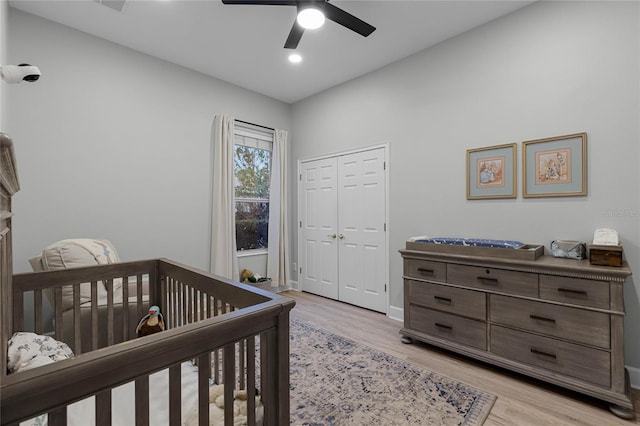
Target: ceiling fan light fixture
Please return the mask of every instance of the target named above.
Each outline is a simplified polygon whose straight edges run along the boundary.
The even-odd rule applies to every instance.
[[[312,30],[319,28],[324,24],[325,20],[325,15],[317,6],[309,5],[305,7],[300,9],[297,16],[297,21],[299,25],[306,29]]]
[[[288,60],[292,63],[296,64],[301,62],[302,61],[302,57],[301,55],[296,53],[293,53],[289,55]]]

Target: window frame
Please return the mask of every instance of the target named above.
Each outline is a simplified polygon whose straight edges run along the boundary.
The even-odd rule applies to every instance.
[[[237,145],[270,151],[269,166],[269,173],[271,173],[272,167],[273,142],[275,137],[274,132],[246,124],[238,124],[236,121],[234,135],[234,156]],[[268,241],[267,246],[262,248],[254,249],[241,250],[238,246],[235,254],[239,257],[244,257],[260,255],[265,255],[268,251]],[[234,216],[237,212],[236,205],[237,202],[265,202],[264,199],[253,198],[249,197],[235,197],[235,186],[234,184]],[[271,201],[270,194],[266,201],[269,205]],[[237,224],[236,226],[236,245],[237,243]],[[235,180],[235,169],[234,171],[234,182]]]

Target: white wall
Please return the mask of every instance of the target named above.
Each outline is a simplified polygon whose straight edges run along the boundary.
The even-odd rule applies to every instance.
[[[402,307],[402,264],[398,251],[408,237],[419,235],[476,237],[510,239],[548,246],[554,238],[590,241],[594,228],[609,227],[619,230],[631,268],[640,274],[639,186],[638,165],[639,151],[639,15],[637,2],[587,2],[540,2],[373,73],[294,104],[293,118],[296,140],[291,157],[297,160],[383,142],[390,143],[390,302],[393,308]],[[517,200],[466,200],[466,149],[518,142],[518,157],[521,153],[522,141],[586,131],[588,135],[588,197],[523,199],[519,176]],[[628,365],[640,367],[640,285],[633,279],[626,284],[626,353]],[[611,210],[622,215],[610,217]]]
[[[204,269],[209,269],[211,200],[211,130],[214,114],[228,114],[247,121],[284,129],[291,129],[291,113],[289,105],[221,81],[151,57],[17,10],[9,8],[9,58],[12,63],[26,62],[38,65],[43,75],[37,83],[13,85],[4,88],[10,107],[5,117],[3,130],[14,138],[22,189],[14,198],[14,267],[16,272],[31,271],[26,259],[37,254],[47,245],[59,239],[87,236],[111,239],[124,260],[166,257]]]
[[[8,10],[9,8],[7,0],[0,0],[0,64],[2,65],[6,64],[7,39],[8,37]],[[4,93],[4,83],[0,81],[0,132],[3,128],[4,117],[6,113],[6,105]]]

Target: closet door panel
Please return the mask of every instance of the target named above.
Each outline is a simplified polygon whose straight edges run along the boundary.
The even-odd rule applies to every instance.
[[[386,237],[385,232],[386,210],[384,148],[361,152],[338,157],[338,192],[339,268],[339,300],[382,312],[386,312],[386,294],[385,290],[386,280]]]
[[[301,271],[299,278],[301,289],[305,291],[334,299],[338,299],[338,273],[337,264],[338,260],[337,227],[337,162],[335,158],[331,158],[302,164],[301,171],[300,194],[302,198],[300,204],[301,257],[300,261]]]

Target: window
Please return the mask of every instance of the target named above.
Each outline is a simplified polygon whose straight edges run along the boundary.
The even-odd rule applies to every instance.
[[[273,142],[273,133],[236,126],[234,145],[234,176],[236,236],[237,251],[256,250],[266,250],[268,246],[268,228],[271,154]]]

